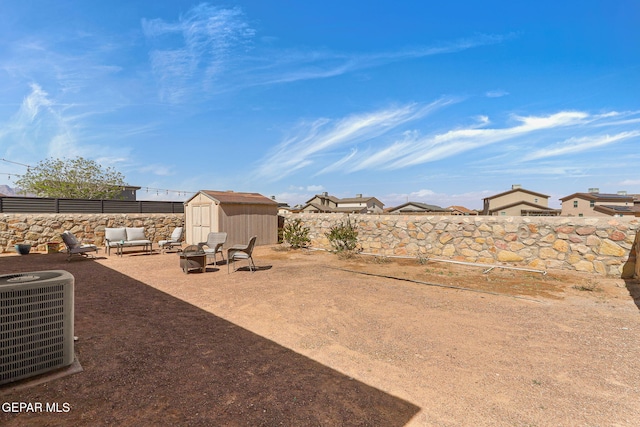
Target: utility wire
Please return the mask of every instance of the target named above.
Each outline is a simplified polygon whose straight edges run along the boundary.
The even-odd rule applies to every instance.
[[[4,161],[5,162],[22,166],[29,168],[32,166],[21,163],[12,161],[2,158],[0,158],[0,160]]]

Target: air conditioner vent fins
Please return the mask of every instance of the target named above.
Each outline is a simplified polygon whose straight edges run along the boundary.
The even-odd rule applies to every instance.
[[[70,273],[60,270],[37,272],[0,276],[0,385],[42,373],[72,364],[74,355],[73,350],[74,278]]]

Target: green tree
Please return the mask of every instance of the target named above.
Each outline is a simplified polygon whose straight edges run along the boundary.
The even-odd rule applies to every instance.
[[[51,158],[40,161],[37,166],[28,168],[27,172],[14,182],[22,194],[34,194],[40,197],[89,199],[116,199],[121,195],[122,187],[126,185],[123,174],[109,167],[104,168],[96,162],[82,157],[77,157],[73,159],[55,159]]]

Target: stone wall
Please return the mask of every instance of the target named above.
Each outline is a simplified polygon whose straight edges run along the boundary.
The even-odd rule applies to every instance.
[[[1,214],[0,219],[0,252],[13,252],[15,243],[24,243],[32,245],[32,250],[39,251],[45,251],[47,242],[62,242],[60,234],[66,230],[72,231],[79,240],[94,243],[99,247],[104,246],[104,229],[112,227],[144,227],[146,236],[154,242],[167,238],[176,226],[182,226],[184,222],[184,214],[178,214]]]
[[[465,216],[385,215],[349,215],[350,220],[358,226],[358,241],[363,252],[387,256],[402,256],[429,257],[487,264],[504,264],[542,269],[564,269],[598,273],[603,275],[624,276],[634,266],[629,264],[629,256],[636,234],[640,229],[640,218],[535,217]],[[333,226],[347,220],[347,215],[335,214],[291,214],[286,217],[286,222],[298,218],[309,228],[313,247],[330,249],[330,244],[325,234]]]

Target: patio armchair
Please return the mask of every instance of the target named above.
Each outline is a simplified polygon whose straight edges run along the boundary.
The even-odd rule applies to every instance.
[[[166,249],[170,249],[175,246],[181,247],[182,245],[183,227],[176,227],[169,238],[165,240],[160,240],[158,243],[162,253],[164,253]]]
[[[67,262],[69,262],[73,255],[79,255],[83,257],[88,257],[90,252],[98,252],[97,246],[93,244],[83,244],[76,238],[74,234],[69,231],[64,231],[61,236],[66,247],[67,255]],[[91,254],[91,256],[95,258],[95,255]]]
[[[223,250],[223,246],[226,241],[227,237],[227,232],[210,232],[207,237],[207,241],[205,242],[198,243],[198,246],[207,254],[207,258],[213,256],[214,261],[214,265],[217,266],[217,253],[220,253],[223,261],[225,260]]]
[[[254,272],[256,268],[254,261],[252,257],[252,253],[256,242],[257,236],[252,236],[247,245],[235,245],[231,247],[227,250],[228,258],[227,256],[228,274],[229,272],[229,264],[234,260],[234,273],[236,270],[235,265],[235,261],[241,259],[247,259],[248,261],[250,271]]]

